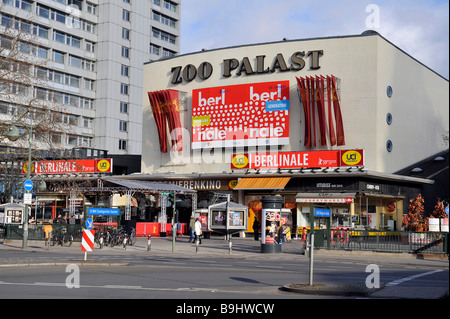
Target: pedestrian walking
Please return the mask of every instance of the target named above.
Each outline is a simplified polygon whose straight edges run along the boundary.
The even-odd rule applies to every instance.
[[[197,217],[195,220],[194,231],[195,229],[195,241],[199,240],[198,241],[200,245],[201,243],[201,236],[202,234],[201,223]]]
[[[261,225],[256,216],[254,218],[253,226],[254,236],[254,240],[259,240],[259,230]]]
[[[194,216],[192,216],[190,217],[189,228],[189,234],[190,232],[189,243],[190,243],[194,240],[195,236],[195,220]]]

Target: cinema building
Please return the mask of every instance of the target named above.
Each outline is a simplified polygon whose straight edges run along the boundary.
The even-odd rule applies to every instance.
[[[286,221],[294,227],[309,227],[310,207],[315,205],[331,207],[331,227],[346,227],[401,230],[402,215],[407,211],[409,200],[428,187],[436,187],[434,178],[397,173],[428,159],[447,163],[441,174],[448,174],[449,93],[447,80],[375,32],[365,32],[361,35],[294,40],[247,45],[193,53],[151,62],[144,65],[142,172],[121,178],[146,181],[162,181],[198,191],[198,206],[206,205],[222,194],[232,194],[234,201],[249,207],[249,232],[255,215],[261,219],[261,197],[267,195],[282,196]],[[448,198],[448,186],[443,194],[440,198]],[[324,223],[323,218],[317,218],[318,225]]]

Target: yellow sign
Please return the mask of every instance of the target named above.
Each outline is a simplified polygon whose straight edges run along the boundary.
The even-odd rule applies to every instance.
[[[235,155],[232,160],[232,168],[238,168],[238,169],[247,167],[249,163],[248,158],[245,154],[237,154],[239,155]]]
[[[110,161],[108,160],[99,160],[97,164],[97,169],[102,172],[105,172],[110,170]]]
[[[354,166],[360,164],[361,160],[362,162],[362,157],[361,152],[355,150],[351,150],[343,153],[341,158],[343,163],[344,163],[349,166]]]
[[[205,115],[207,116],[202,116],[192,117],[192,126],[206,126],[210,125],[210,115]]]

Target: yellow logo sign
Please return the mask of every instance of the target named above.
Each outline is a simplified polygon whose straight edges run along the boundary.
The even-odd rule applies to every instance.
[[[362,158],[362,156],[360,152],[356,151],[352,150],[354,151],[345,151],[347,152],[343,153],[342,158],[343,163],[350,166],[357,165],[361,162]]]
[[[238,182],[238,180],[236,179],[234,180],[229,181],[228,185],[229,189],[234,189]]]
[[[110,170],[110,162],[107,160],[101,160],[99,161],[98,161],[97,165],[97,169],[102,172],[106,172]]]
[[[204,115],[206,116],[202,116],[192,117],[192,126],[206,126],[210,125],[211,122],[210,115]]]
[[[243,154],[238,154],[233,157],[232,162],[234,168],[243,168],[247,166],[249,162],[247,156]]]

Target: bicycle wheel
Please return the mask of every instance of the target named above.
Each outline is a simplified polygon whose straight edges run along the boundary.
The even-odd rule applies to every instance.
[[[66,247],[70,247],[72,243],[73,240],[71,235],[65,235],[63,238],[63,246]]]
[[[53,236],[50,241],[50,245],[53,246],[55,246],[57,242],[57,238],[54,236]]]

